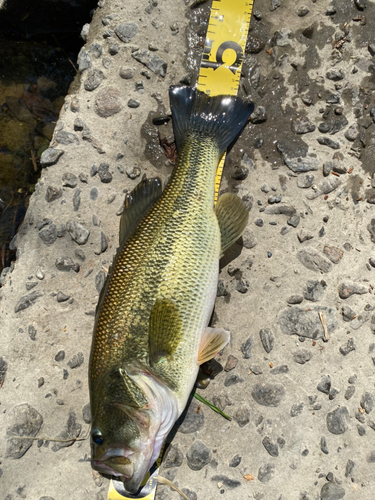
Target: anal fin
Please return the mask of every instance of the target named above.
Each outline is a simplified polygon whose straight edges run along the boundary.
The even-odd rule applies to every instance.
[[[202,365],[201,364],[211,359],[222,349],[226,346],[230,339],[230,333],[223,329],[217,329],[208,327],[203,331],[199,348],[198,359],[198,364]]]
[[[222,254],[241,236],[247,225],[249,216],[246,206],[239,197],[232,193],[224,193],[219,199],[215,207],[215,213],[217,217],[221,234],[221,250]]]

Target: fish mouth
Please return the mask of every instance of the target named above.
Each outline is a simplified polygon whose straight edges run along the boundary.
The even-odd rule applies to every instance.
[[[116,456],[108,457],[104,459],[93,459],[91,462],[92,468],[103,474],[112,475],[116,477],[121,477],[125,480],[129,480],[133,477],[134,473],[134,464],[126,457],[122,455]]]

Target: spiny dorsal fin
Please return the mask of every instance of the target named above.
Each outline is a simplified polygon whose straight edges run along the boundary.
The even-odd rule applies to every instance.
[[[203,332],[200,343],[198,357],[198,364],[202,365],[201,364],[211,359],[229,342],[230,338],[230,333],[226,330],[207,327]]]
[[[152,366],[164,359],[171,357],[175,353],[182,338],[182,320],[177,306],[171,299],[157,299],[151,312],[149,324],[149,353],[150,365]]]
[[[239,197],[232,193],[224,193],[219,199],[215,207],[215,213],[217,217],[221,234],[221,250],[222,254],[239,238],[245,229],[248,222],[249,215],[246,206]]]
[[[147,179],[145,174],[142,179],[131,193],[126,194],[124,204],[124,210],[120,222],[120,227],[119,242],[121,246],[126,239],[132,234],[138,225],[146,211],[159,199],[162,193],[162,184],[160,178],[153,178]]]

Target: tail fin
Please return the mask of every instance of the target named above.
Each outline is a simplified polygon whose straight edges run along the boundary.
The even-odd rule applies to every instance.
[[[237,97],[222,95],[211,97],[195,88],[183,86],[171,86],[169,92],[173,123],[174,133],[178,150],[189,135],[194,134],[213,137],[216,141],[221,153],[227,148],[243,128],[254,108],[253,103],[243,101]]]

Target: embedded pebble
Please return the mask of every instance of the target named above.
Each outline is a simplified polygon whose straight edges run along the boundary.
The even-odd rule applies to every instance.
[[[51,202],[56,200],[60,198],[62,196],[63,192],[62,188],[57,188],[53,186],[48,186],[47,189],[45,198],[47,202]]]
[[[57,238],[56,224],[50,224],[50,225],[44,228],[39,231],[38,235],[44,243],[48,246],[52,245],[56,240]]]
[[[128,107],[131,108],[138,108],[140,106],[140,102],[134,99],[129,99],[127,103]]]
[[[339,348],[339,352],[344,356],[346,356],[351,352],[355,350],[355,346],[354,342],[352,338],[351,338],[347,340],[347,343]]]
[[[242,462],[242,458],[241,456],[237,454],[231,459],[229,463],[229,467],[234,468],[236,468],[239,464],[240,466],[241,460]]]
[[[81,196],[80,198],[81,190],[78,188],[77,188],[74,193],[73,198],[73,207],[74,211],[78,211],[81,201]]]
[[[78,181],[77,176],[71,173],[67,172],[62,175],[63,186],[72,188],[76,187]]]
[[[299,349],[299,350],[292,353],[294,361],[299,364],[304,364],[309,361],[310,361],[312,357],[312,353],[309,351],[305,349]]]
[[[121,78],[126,79],[132,79],[135,75],[135,68],[128,68],[121,66],[119,69],[119,74]]]
[[[295,404],[292,406],[290,414],[291,414],[291,417],[295,417],[299,415],[302,412],[304,405],[303,403],[299,404]]]
[[[274,346],[274,342],[275,338],[270,329],[266,328],[267,329],[261,329],[259,333],[261,341],[262,344],[264,349],[267,353],[271,352]]]
[[[101,117],[106,118],[115,114],[119,112],[122,108],[121,95],[119,90],[113,87],[107,87],[101,89],[96,96],[94,107],[95,112]]]
[[[241,383],[245,380],[236,374],[228,374],[224,381],[224,386],[227,387],[234,385],[238,383]]]
[[[308,309],[294,306],[296,307],[289,307],[281,311],[279,315],[279,323],[283,332],[289,335],[294,335],[314,339],[325,338],[323,328],[319,316],[319,312],[324,313],[327,325],[327,330],[330,334],[338,324],[335,315],[335,309],[327,307],[319,306]]]
[[[280,366],[273,368],[270,370],[270,374],[273,375],[277,375],[287,373],[289,372],[289,369],[287,365],[280,365]]]
[[[126,173],[129,178],[133,180],[134,180],[140,176],[141,174],[141,170],[139,167],[133,166],[135,167],[129,167],[126,169]]]
[[[14,459],[19,459],[26,453],[33,443],[33,439],[15,439],[10,436],[28,436],[35,437],[39,431],[43,423],[43,419],[39,412],[28,404],[24,403],[13,407],[9,412],[8,419],[10,423],[6,430],[7,442],[6,446],[5,457],[10,457]]]
[[[197,411],[199,404],[194,400],[192,400],[187,410],[181,416],[178,421],[180,424],[178,428],[178,432],[185,434],[189,434],[198,431],[203,428],[204,424],[204,413],[201,407],[198,413]]]
[[[252,354],[253,341],[253,337],[251,335],[241,346],[241,350],[244,359],[250,359]]]
[[[277,442],[273,441],[269,436],[265,436],[262,441],[262,443],[267,452],[272,456],[275,457],[279,456],[279,450]]]
[[[43,152],[40,159],[40,162],[43,168],[44,167],[51,166],[57,163],[59,159],[64,153],[64,151],[62,150],[51,148],[49,148],[44,151]]]
[[[74,444],[76,439],[79,435],[81,431],[82,426],[76,422],[76,416],[73,410],[70,410],[68,419],[64,430],[55,437],[60,442],[55,442],[52,447],[52,451],[56,452],[60,450],[60,449],[64,447],[68,447]]]
[[[267,119],[267,115],[265,107],[261,106],[257,106],[254,110],[250,117],[250,121],[254,124],[257,124],[265,122]]]
[[[355,386],[351,385],[352,386],[348,386],[345,392],[345,394],[344,396],[346,400],[349,400],[354,395],[355,391]]]
[[[128,43],[137,35],[138,31],[138,26],[136,23],[132,22],[127,22],[121,24],[116,27],[114,31],[120,40],[125,43]]]
[[[359,135],[358,123],[354,123],[347,129],[344,135],[346,139],[352,142],[354,142],[357,138]]]
[[[94,68],[95,69],[89,69],[87,73],[87,77],[85,81],[84,82],[84,87],[86,91],[92,91],[96,89],[100,85],[104,78],[104,75],[102,71],[98,69]]]
[[[146,66],[150,70],[155,73],[163,77],[166,75],[167,67],[167,62],[155,54],[146,49],[139,49],[131,53],[132,57]]]
[[[232,370],[237,366],[238,360],[239,359],[232,355],[229,355],[227,361],[223,370],[227,372]]]
[[[3,359],[5,358],[0,357],[0,388],[3,386],[5,379],[8,366],[7,362]]]
[[[329,454],[328,448],[327,445],[327,441],[325,437],[323,436],[322,435],[320,443],[320,447],[321,451],[325,454]]]
[[[85,423],[90,424],[92,421],[92,417],[91,412],[90,403],[88,403],[83,407],[82,412],[82,417]]]
[[[298,240],[302,243],[309,240],[313,238],[314,236],[311,232],[303,228],[297,233]]]
[[[166,468],[179,467],[182,465],[183,461],[183,454],[178,444],[176,445],[171,445],[168,450],[167,455],[164,462],[163,463],[163,467]]]
[[[292,295],[287,299],[287,303],[292,305],[297,304],[299,304],[303,302],[303,296],[297,295]]]
[[[247,227],[244,232],[242,236],[243,246],[248,249],[250,249],[254,248],[257,244],[258,242],[253,232]]]
[[[331,387],[331,383],[332,385],[331,379],[329,375],[325,375],[327,376],[323,376],[319,384],[318,383],[317,389],[321,392],[325,394],[329,394]]]
[[[299,17],[303,17],[307,15],[309,12],[309,8],[306,6],[301,6],[297,8],[296,12]]]
[[[320,253],[310,248],[301,250],[297,253],[297,257],[304,266],[313,271],[319,271],[323,273],[328,273],[332,268],[332,263],[320,254]]]
[[[66,223],[66,228],[71,237],[78,245],[82,245],[86,244],[90,234],[90,231],[87,229],[81,224],[75,221],[68,221],[67,225]]]
[[[312,174],[306,174],[302,175],[299,175],[297,181],[297,186],[301,188],[309,188],[313,185],[314,179],[314,175]]]
[[[109,171],[109,165],[106,163],[101,163],[98,168],[98,174],[102,183],[110,183],[112,180],[112,175]]]
[[[43,280],[45,276],[45,275],[42,269],[38,268],[37,273],[36,271],[36,276],[39,280]]]
[[[306,117],[302,117],[300,118],[296,118],[298,119],[292,121],[292,131],[296,134],[300,135],[310,133],[314,131],[316,127]]]
[[[322,297],[327,287],[327,283],[323,280],[319,281],[312,280],[308,280],[304,291],[304,296],[306,300],[309,300],[315,302],[319,301]]]
[[[94,201],[97,199],[98,195],[98,189],[95,187],[93,187],[90,191],[90,198],[93,202]]]
[[[287,224],[295,228],[299,225],[300,221],[300,217],[296,215],[294,215],[287,220]]]
[[[267,463],[259,468],[258,473],[258,478],[262,483],[266,483],[270,481],[275,475],[275,465],[270,463]]]
[[[255,401],[259,404],[265,406],[269,406],[276,407],[280,405],[285,396],[285,389],[283,385],[278,383],[273,384],[271,383],[266,383],[262,384],[255,384],[252,391],[252,396]]]
[[[234,419],[241,428],[247,425],[250,421],[250,409],[246,406],[241,406],[235,413],[233,417]]]
[[[186,455],[188,465],[191,469],[196,471],[201,469],[210,462],[212,455],[211,451],[201,440],[197,440],[192,443]]]
[[[57,294],[57,302],[67,302],[65,301],[69,300],[70,296],[63,293],[64,292],[59,291]]]
[[[237,480],[231,479],[228,477],[224,475],[216,475],[212,477],[211,476],[211,481],[213,481],[216,483],[226,487],[229,490],[231,490],[240,486],[241,486],[241,482]]]
[[[79,352],[79,353],[73,356],[68,362],[68,366],[72,369],[76,368],[82,365],[84,361],[84,357],[82,352]]]
[[[242,276],[237,279],[236,278],[236,283],[235,287],[237,291],[243,294],[247,292],[249,290],[250,284],[249,280],[248,280],[244,277]]]
[[[97,291],[99,294],[105,282],[106,277],[106,273],[102,270],[96,275],[95,280],[95,286],[97,290]]]
[[[329,258],[332,263],[336,264],[340,261],[343,256],[344,251],[337,247],[329,245],[325,245],[323,251],[324,254]]]
[[[323,500],[339,500],[345,496],[345,489],[338,485],[330,482],[329,482],[324,485],[323,486],[320,493],[320,499]]]
[[[36,290],[22,297],[21,298],[17,303],[14,308],[15,313],[19,312],[28,308],[34,304],[37,299],[43,295],[44,294],[40,291]]]
[[[362,397],[360,403],[361,407],[365,410],[366,414],[368,414],[373,410],[375,402],[375,398],[374,395],[368,392],[365,392]]]
[[[348,429],[349,417],[349,413],[347,408],[343,406],[344,407],[340,407],[333,411],[328,413],[326,420],[328,430],[333,434],[337,435],[342,434]]]
[[[62,256],[58,258],[57,258],[55,262],[55,266],[56,266],[58,270],[68,272],[72,269],[76,272],[78,272],[80,268],[79,264],[73,262],[73,261],[70,257]]]
[[[55,356],[55,361],[60,362],[58,361],[63,361],[65,358],[65,352],[64,350],[60,350]]]
[[[74,144],[79,145],[80,142],[76,134],[62,130],[60,130],[55,133],[54,137],[57,142],[64,145]]]
[[[318,137],[317,140],[319,143],[319,144],[327,146],[332,149],[340,149],[340,144],[337,142],[327,137]]]
[[[352,282],[346,281],[348,282],[344,282],[339,286],[338,290],[340,298],[345,300],[354,294],[358,294],[360,295],[368,293],[368,286],[363,285]]]

